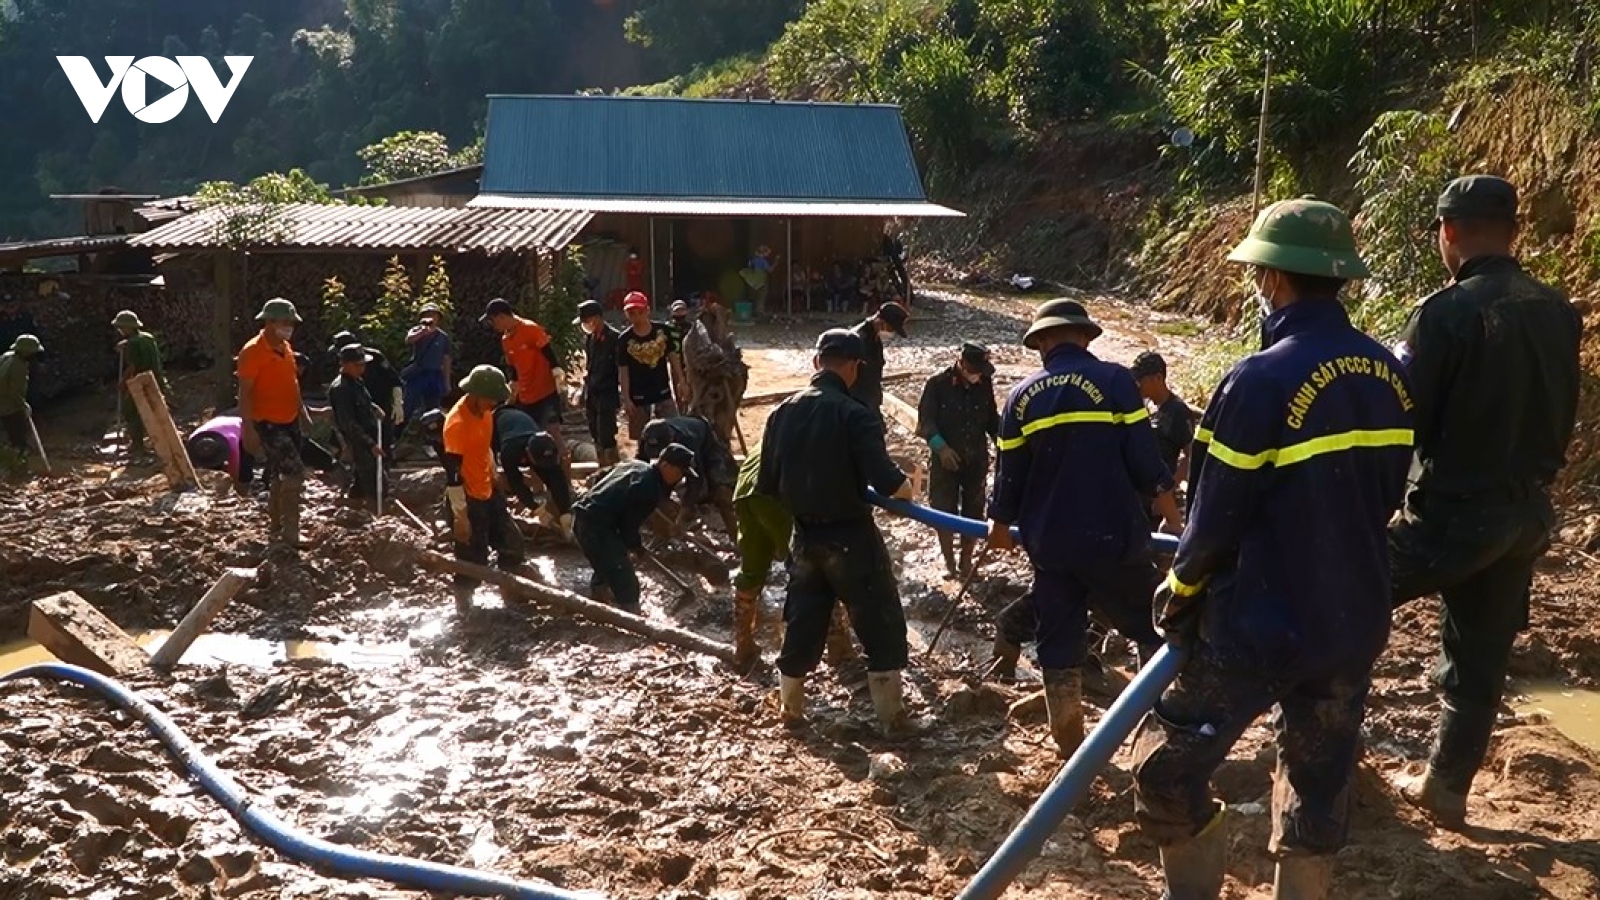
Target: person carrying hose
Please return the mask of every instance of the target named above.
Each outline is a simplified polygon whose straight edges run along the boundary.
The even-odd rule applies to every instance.
[[[1413,441],[1410,384],[1391,353],[1352,325],[1338,295],[1346,281],[1368,276],[1346,214],[1328,203],[1305,197],[1267,206],[1227,259],[1249,265],[1262,320],[1263,348],[1240,362],[1224,377],[1206,410],[1192,450],[1189,520],[1169,573],[1154,597],[1157,626],[1169,643],[1190,648],[1185,665],[1146,718],[1134,747],[1135,811],[1140,829],[1158,844],[1171,900],[1215,900],[1222,888],[1227,842],[1226,805],[1210,796],[1209,779],[1256,717],[1276,707],[1277,753],[1270,852],[1276,859],[1275,900],[1322,900],[1330,895],[1333,855],[1345,844],[1370,671],[1389,634],[1391,608],[1386,526],[1404,494]]]
[[[1146,410],[1132,376],[1122,366],[1096,358],[1087,348],[1103,332],[1079,302],[1058,298],[1040,305],[1022,343],[1040,354],[1044,367],[1018,384],[1010,393],[1000,420],[996,477],[989,509],[989,544],[996,549],[1012,549],[1011,525],[1016,524],[1034,570],[1032,603],[1037,620],[1037,648],[1052,736],[1062,757],[1070,757],[1083,740],[1082,668],[1088,655],[1089,612],[1093,609],[1138,646],[1146,660],[1161,643],[1150,620],[1150,596],[1160,578],[1151,554],[1146,504],[1153,501],[1172,534],[1182,529],[1171,475],[1161,461]]]

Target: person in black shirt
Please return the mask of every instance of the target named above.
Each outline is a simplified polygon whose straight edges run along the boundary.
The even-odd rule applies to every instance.
[[[849,392],[881,421],[882,391],[882,380],[885,364],[884,341],[906,337],[906,323],[910,315],[905,307],[895,302],[888,302],[881,305],[875,314],[851,329],[862,340],[863,352],[856,381]]]
[[[708,503],[716,508],[723,519],[725,528],[734,547],[738,545],[738,525],[733,499],[739,468],[730,448],[715,435],[711,425],[706,419],[695,416],[681,416],[673,418],[652,420],[642,431],[637,448],[637,459],[651,461],[667,446],[675,443],[688,447],[696,456],[699,475],[685,480],[683,494],[685,504],[692,507]]]
[[[328,398],[333,413],[336,429],[349,453],[353,476],[347,497],[351,499],[369,499],[377,496],[378,466],[383,455],[377,410],[362,379],[372,356],[358,343],[353,342],[338,350],[341,371],[329,387]]]
[[[994,369],[985,346],[964,342],[957,363],[927,380],[918,405],[917,434],[930,445],[929,503],[935,509],[973,519],[983,519],[991,445],[998,434],[999,415],[992,380]],[[969,570],[975,538],[962,537],[959,567],[954,554],[954,536],[941,530],[938,534],[948,576],[952,577]]]
[[[509,405],[497,408],[494,413],[493,445],[499,468],[512,494],[537,515],[542,524],[565,535],[571,531],[570,511],[573,503],[571,486],[561,465],[560,450],[553,437],[525,411]],[[522,471],[527,466],[544,485],[550,502],[544,505],[534,495]]]
[[[1454,283],[1418,304],[1395,351],[1413,382],[1416,457],[1415,478],[1400,519],[1389,528],[1389,550],[1395,606],[1435,592],[1442,595],[1441,660],[1436,680],[1443,693],[1442,711],[1425,775],[1401,785],[1404,796],[1445,826],[1462,827],[1472,780],[1485,758],[1503,695],[1515,635],[1528,626],[1533,566],[1549,547],[1554,518],[1548,490],[1566,461],[1579,399],[1581,319],[1564,293],[1527,275],[1510,251],[1518,229],[1515,186],[1498,177],[1478,175],[1456,179],[1436,202],[1438,247]]]
[[[649,301],[643,293],[632,292],[624,300],[624,310],[631,326],[620,335],[618,357],[621,393],[626,404],[630,438],[637,441],[645,424],[652,419],[676,416],[678,412],[673,393],[675,363],[671,349],[671,339],[667,327],[650,319]]]
[[[378,348],[363,345],[369,357],[361,380],[372,400],[383,413],[380,422],[382,447],[387,454],[391,453],[397,437],[397,427],[404,419],[404,382],[385,356]],[[361,343],[357,335],[349,331],[344,331],[335,335],[329,352],[337,355],[345,346]]]
[[[786,629],[777,665],[781,673],[781,711],[786,722],[804,720],[804,680],[821,660],[836,598],[845,604],[852,626],[868,657],[869,688],[879,720],[892,736],[908,728],[900,673],[907,661],[906,624],[889,556],[866,496],[868,486],[883,494],[909,500],[912,492],[909,480],[888,455],[880,420],[849,395],[864,351],[860,337],[850,331],[836,328],[818,337],[811,385],[777,407],[766,422],[756,492],[779,500],[795,517],[791,574],[785,606]]]
[[[1156,434],[1159,453],[1174,481],[1180,484],[1187,480],[1188,454],[1195,433],[1193,416],[1187,403],[1170,389],[1167,383],[1167,365],[1162,357],[1153,351],[1145,351],[1135,358],[1130,370],[1138,385],[1142,397],[1155,408],[1150,418]]]
[[[620,401],[618,350],[621,334],[605,321],[602,304],[591,300],[579,305],[577,322],[585,333],[585,369],[582,400],[589,431],[596,444],[599,464],[602,468],[617,463],[617,417]]]
[[[625,461],[612,468],[574,507],[576,540],[592,568],[591,595],[598,602],[614,603],[620,609],[638,614],[640,607],[640,584],[629,555],[644,550],[640,529],[681,479],[694,476],[694,455],[688,448],[674,444],[664,449],[654,464],[638,460]]]

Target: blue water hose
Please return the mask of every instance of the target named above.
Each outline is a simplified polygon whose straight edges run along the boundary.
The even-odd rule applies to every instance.
[[[983,538],[989,533],[986,522],[965,518],[906,501],[885,497],[868,487],[868,498],[870,502],[894,514],[917,521],[937,529],[966,537]],[[1176,551],[1179,538],[1161,533],[1151,533],[1152,547],[1159,552],[1171,553]],[[1014,525],[1011,530],[1013,541],[1022,541],[1018,530]]]
[[[92,690],[143,722],[202,787],[237,819],[241,826],[278,852],[295,861],[345,877],[384,880],[407,888],[469,896],[497,896],[522,900],[604,900],[604,894],[573,891],[447,865],[363,851],[305,835],[251,801],[238,784],[203,755],[168,716],[118,682],[83,668],[59,663],[28,666],[0,676],[0,682],[28,678],[69,682]]]

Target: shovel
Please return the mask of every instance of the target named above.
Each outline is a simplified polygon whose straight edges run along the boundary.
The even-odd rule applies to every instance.
[[[956,611],[960,606],[979,570],[986,561],[992,549],[992,545],[985,542],[977,558],[963,581],[957,595],[944,616],[939,627],[930,641],[925,652],[925,657],[931,657],[939,641],[951,622]]]

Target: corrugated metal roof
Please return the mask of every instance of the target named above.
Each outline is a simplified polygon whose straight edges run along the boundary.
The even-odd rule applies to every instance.
[[[592,213],[580,210],[452,208],[291,204],[275,208],[276,218],[264,230],[272,237],[259,245],[273,248],[480,251],[490,253],[558,249],[566,246],[592,217]],[[215,248],[228,244],[221,227],[232,212],[222,206],[203,210],[134,237],[130,244],[164,250]]]
[[[595,213],[620,213],[665,216],[863,217],[874,218],[965,217],[963,212],[927,202],[748,200],[695,200],[652,198],[605,198],[540,197],[480,194],[469,202],[469,207],[506,209],[537,208],[556,210],[584,210]]]
[[[19,258],[27,260],[103,251],[117,249],[129,243],[130,235],[82,236],[42,239],[8,243],[0,243],[0,257]]]
[[[546,197],[924,202],[926,198],[897,106],[638,97],[494,95],[490,97],[481,193]]]

